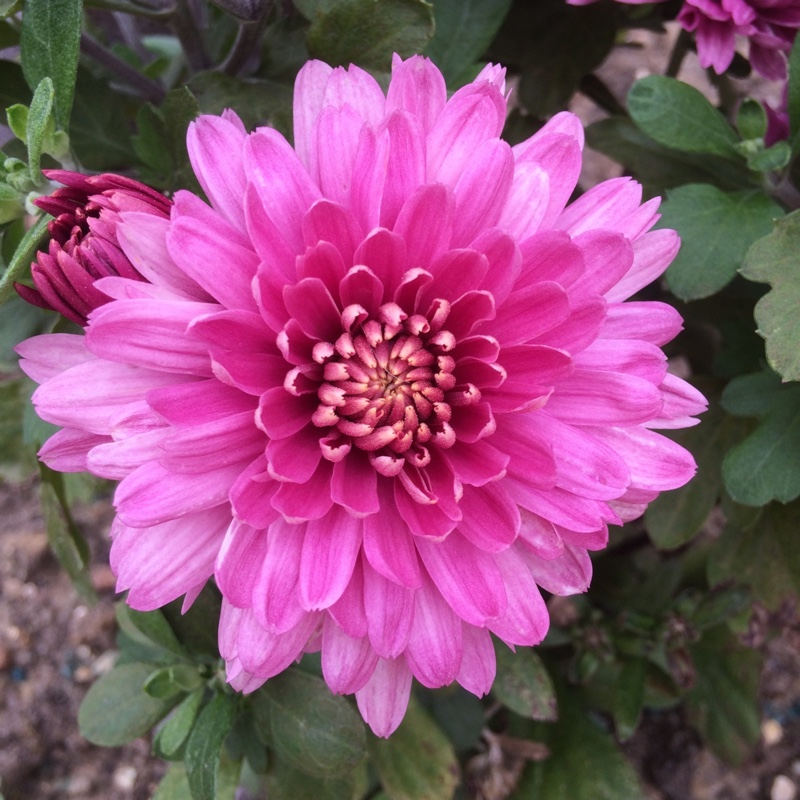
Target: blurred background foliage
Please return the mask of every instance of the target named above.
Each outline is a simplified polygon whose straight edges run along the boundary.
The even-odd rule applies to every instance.
[[[370,735],[350,700],[330,695],[313,655],[246,698],[230,692],[223,680],[215,639],[219,594],[210,585],[185,617],[173,605],[146,614],[118,605],[119,660],[88,692],[78,720],[83,734],[94,743],[116,746],[155,729],[153,753],[171,763],[156,800],[230,800],[237,789],[272,798],[541,798],[545,800],[636,800],[645,794],[619,745],[632,737],[644,715],[680,706],[714,753],[734,764],[746,758],[759,736],[758,682],[761,666],[752,610],[774,611],[800,591],[800,314],[800,45],[791,54],[787,92],[788,136],[767,145],[768,109],[746,95],[747,60],[739,54],[725,75],[711,75],[718,102],[675,77],[693,42],[681,32],[662,74],[647,75],[622,97],[595,72],[614,47],[627,46],[631,29],[662,32],[681,4],[568,6],[557,0],[87,0],[0,0],[0,105],[8,110],[0,144],[0,266],[0,454],[7,479],[36,470],[35,451],[52,429],[30,411],[31,383],[19,374],[12,346],[33,333],[71,326],[23,302],[12,291],[13,280],[27,280],[30,260],[46,237],[46,220],[35,220],[31,200],[52,190],[42,167],[121,172],[170,193],[182,187],[199,192],[184,146],[187,124],[199,113],[235,109],[249,128],[269,124],[291,138],[292,81],[307,58],[362,66],[386,86],[393,54],[426,53],[441,67],[451,92],[473,78],[487,59],[506,65],[514,92],[505,137],[518,143],[578,97],[595,108],[586,141],[643,184],[645,196],[665,195],[661,225],[679,230],[684,248],[664,277],[640,294],[675,305],[686,319],[685,332],[667,349],[674,368],[697,384],[712,402],[702,424],[673,434],[698,459],[698,477],[686,487],[659,497],[642,518],[614,532],[608,549],[594,555],[594,582],[587,596],[550,599],[552,630],[536,649],[498,647],[498,675],[492,695],[480,701],[456,686],[432,692],[417,687],[405,722],[387,742]],[[75,500],[106,488],[86,477],[62,476],[40,466],[42,503],[51,546],[81,592],[90,598],[86,546],[69,510]]]

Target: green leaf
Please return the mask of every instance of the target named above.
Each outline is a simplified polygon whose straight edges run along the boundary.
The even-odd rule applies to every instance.
[[[422,0],[338,0],[329,7],[317,9],[307,36],[307,45],[311,55],[335,66],[355,63],[366,69],[389,71],[393,52],[404,58],[423,51],[434,32],[432,6]]]
[[[644,699],[646,670],[646,660],[642,658],[631,658],[624,663],[615,686],[614,697],[612,711],[619,740],[626,741],[632,737],[636,730],[641,714]]]
[[[509,10],[512,0],[434,0],[435,33],[425,50],[425,54],[430,57],[442,72],[449,86],[456,87],[466,80],[491,42]]]
[[[193,800],[186,773],[183,763],[172,763],[168,770],[160,782],[152,800]]]
[[[796,152],[800,146],[800,99],[800,37],[796,37],[790,54],[788,66],[787,97],[787,109],[789,117],[789,127],[795,147],[793,148]]]
[[[691,184],[669,191],[661,209],[662,216],[658,225],[662,228],[674,228],[681,236],[681,249],[665,274],[671,291],[683,300],[696,300],[716,293],[731,281],[740,267],[751,244],[771,231],[775,219],[783,215],[782,209],[759,191],[724,192],[707,184]]]
[[[743,140],[758,139],[762,139],[766,133],[767,127],[767,116],[764,107],[757,101],[747,97],[741,104],[737,112],[736,121],[737,128]]]
[[[457,684],[452,684],[437,690],[419,692],[417,698],[422,706],[433,718],[451,742],[456,751],[467,751],[475,747],[482,733],[485,723],[485,708],[480,699]]]
[[[29,111],[28,107],[20,102],[11,106],[6,109],[6,116],[8,125],[16,137],[24,143],[27,143],[27,131]]]
[[[652,75],[640,80],[633,85],[628,96],[628,105],[630,114],[637,126],[649,136],[662,144],[685,152],[714,154],[725,157],[735,157],[734,145],[739,141],[737,135],[718,110],[695,88],[681,81],[664,76]]]
[[[32,179],[38,186],[44,182],[44,177],[41,172],[40,161],[45,140],[53,135],[54,129],[52,116],[54,97],[54,90],[52,80],[45,76],[36,88],[34,93],[26,123],[26,142],[28,149],[29,166]]]
[[[700,181],[713,184],[723,189],[733,190],[748,187],[750,183],[749,176],[743,164],[730,161],[717,156],[686,153],[663,146],[645,134],[628,119],[621,117],[613,117],[591,124],[586,130],[587,143],[592,149],[597,150],[629,168],[633,176],[643,183],[647,196],[662,196],[667,189]]]
[[[174,700],[154,698],[147,695],[142,688],[145,680],[153,670],[153,665],[146,663],[128,663],[116,667],[110,672],[100,677],[90,688],[80,707],[78,721],[81,734],[92,743],[104,746],[119,746],[147,733],[169,710],[174,704]]]
[[[383,787],[391,800],[450,800],[458,781],[458,762],[450,742],[434,722],[419,706],[412,697],[406,715],[397,730],[387,739],[381,739],[369,734],[367,745],[372,765],[376,771]]]
[[[219,767],[223,744],[235,721],[237,710],[237,699],[233,695],[218,693],[201,712],[190,734],[186,744],[185,761],[193,800],[221,800],[217,790]]]
[[[169,758],[177,754],[189,735],[195,721],[203,699],[203,691],[198,690],[190,694],[182,700],[166,720],[158,732],[156,738],[157,749],[163,757]]]
[[[750,753],[760,736],[760,718],[757,697],[762,660],[760,653],[742,646],[724,625],[705,633],[700,642],[690,645],[691,658],[696,671],[696,684],[686,697],[686,702],[689,718],[715,753],[731,763],[741,763]]]
[[[78,592],[86,601],[93,602],[97,599],[88,570],[89,556],[88,547],[85,540],[72,519],[64,495],[63,476],[40,463],[40,471],[42,482],[40,492],[42,509],[49,543],[59,562],[69,576]]]
[[[546,760],[530,764],[526,769],[516,790],[509,796],[509,800],[530,800],[534,798],[546,800],[644,800],[645,794],[641,788],[633,768],[620,751],[611,736],[587,715],[581,690],[574,686],[557,685],[559,720],[555,723],[537,723],[529,727],[533,739],[545,742],[551,753]]]
[[[0,304],[6,302],[14,293],[13,283],[21,279],[35,257],[36,252],[47,235],[47,225],[50,219],[49,215],[42,215],[28,230],[23,238],[6,270],[0,279]]]
[[[181,644],[189,653],[201,656],[209,656],[215,659],[219,657],[217,631],[221,605],[221,595],[215,586],[209,581],[187,611],[183,612],[183,602],[180,598],[162,607],[161,611]]]
[[[773,231],[755,243],[748,252],[740,271],[742,275],[750,280],[768,283],[772,288],[755,306],[755,315],[759,333],[766,341],[767,358],[771,366],[786,380],[800,380],[800,316],[797,312],[800,307],[800,210],[795,212],[782,219],[778,220]]]
[[[358,785],[366,783],[363,766],[352,772],[341,776],[323,777],[308,774],[298,769],[290,763],[279,759],[271,767],[267,776],[268,796],[271,800],[300,800],[306,798],[317,800],[353,800],[364,796],[364,790],[358,793]]]
[[[708,577],[711,584],[733,580],[751,587],[755,598],[770,609],[776,609],[788,596],[800,594],[800,550],[797,546],[797,532],[800,527],[800,505],[796,502],[786,506],[771,504],[765,508],[748,524],[739,524],[732,520],[716,543],[708,562]]]
[[[194,75],[188,86],[197,99],[202,113],[219,114],[226,108],[232,108],[241,118],[247,129],[266,124],[277,129],[285,135],[290,136],[292,129],[292,89],[290,84],[271,80],[249,80],[245,81],[217,72],[205,72]]]
[[[551,679],[543,663],[533,648],[518,647],[515,654],[508,647],[495,641],[495,650],[497,661],[497,673],[492,689],[492,694],[511,710],[523,716],[539,720],[551,721],[557,719],[558,715],[555,692]]]
[[[69,121],[75,88],[82,18],[82,0],[25,0],[21,37],[21,58],[23,71],[31,89],[35,89],[44,78],[51,77],[55,93],[55,117],[57,125],[66,130]]]
[[[135,157],[130,141],[131,129],[129,110],[121,95],[111,89],[107,82],[93,77],[87,70],[79,69],[78,74],[75,99],[70,125],[70,140],[82,164],[87,170],[108,171],[129,168]]]
[[[173,763],[161,781],[151,800],[196,800],[190,788],[189,779],[186,772],[186,766],[182,763]],[[240,769],[238,765],[224,758],[221,761],[218,776],[216,800],[233,800],[237,786]],[[299,795],[292,800],[299,800]]]
[[[524,32],[529,41],[523,58],[519,87],[519,102],[531,114],[538,117],[547,117],[563,109],[575,91],[582,77],[596,68],[607,56],[613,46],[617,29],[615,11],[611,6],[600,4],[586,7],[573,7],[561,5],[553,11],[543,10],[542,20]],[[513,24],[513,14],[506,19]]]
[[[271,679],[253,697],[256,720],[260,726],[268,728],[268,734],[277,755],[296,768],[313,775],[324,777],[341,775],[352,769],[364,755],[364,725],[359,715],[345,698],[333,695],[322,679],[296,668],[292,668]]]
[[[723,394],[723,406],[732,413],[760,417],[761,421],[752,433],[729,451],[724,460],[722,472],[726,488],[733,499],[745,505],[760,506],[774,500],[786,503],[800,496],[800,461],[797,456],[800,451],[800,384],[780,384],[778,376],[765,373],[734,378]]]
[[[179,656],[185,655],[186,651],[177,638],[161,610],[157,609],[149,612],[144,612],[133,609],[123,602],[118,602],[115,608],[116,618],[121,630],[134,640],[144,645],[157,648]]]
[[[710,401],[709,410],[702,416],[700,425],[670,432],[670,438],[689,450],[694,456],[698,466],[698,471],[694,478],[681,488],[663,493],[649,505],[645,515],[645,526],[652,541],[658,548],[668,550],[682,546],[697,534],[715,506],[722,490],[721,465],[727,451],[744,436],[747,426],[743,421],[725,414],[709,390],[711,386],[702,388]]]
[[[765,149],[762,147],[751,154],[747,155],[747,164],[750,169],[760,172],[767,172],[776,171],[784,168],[791,161],[791,149],[789,145],[786,141],[779,141],[772,146]]]
[[[186,664],[173,664],[159,669],[149,675],[144,684],[144,689],[147,694],[156,698],[169,698],[190,691],[196,690],[203,685],[203,681],[196,667]]]

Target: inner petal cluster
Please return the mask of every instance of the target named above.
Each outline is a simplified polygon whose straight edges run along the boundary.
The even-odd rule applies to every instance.
[[[376,318],[368,318],[367,312],[358,305],[347,307],[341,315],[345,330],[334,342],[320,341],[313,348],[313,358],[322,368],[323,381],[316,392],[320,402],[312,417],[314,426],[333,429],[321,440],[323,456],[331,461],[339,461],[354,447],[367,452],[374,467],[384,476],[398,475],[406,461],[417,467],[425,467],[431,460],[430,447],[448,449],[456,442],[456,434],[451,424],[453,405],[476,403],[481,393],[474,387],[459,387],[456,375],[456,359],[450,354],[456,344],[454,335],[443,327],[449,312],[449,302],[436,300],[428,315],[408,314],[395,302],[381,305]]]

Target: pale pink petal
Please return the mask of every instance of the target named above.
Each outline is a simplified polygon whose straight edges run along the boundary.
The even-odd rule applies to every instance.
[[[369,681],[355,693],[359,711],[376,736],[387,738],[395,731],[402,721],[408,705],[412,682],[412,674],[402,657],[394,660],[380,659]]]
[[[382,576],[368,564],[364,564],[364,607],[368,609],[367,620],[369,639],[374,650],[383,658],[393,658],[399,656],[406,647],[414,618],[414,591],[398,585]]]
[[[85,337],[74,334],[45,334],[26,339],[13,349],[21,356],[20,367],[31,379],[40,384],[72,367],[95,358],[86,347]]]
[[[322,670],[324,679],[334,694],[350,694],[362,689],[374,672],[378,662],[378,654],[371,648],[368,638],[354,639],[343,632],[329,615],[324,620],[322,638]]]
[[[476,627],[464,622],[462,626],[463,656],[461,667],[456,677],[457,682],[468,691],[479,697],[486,695],[491,689],[496,673],[496,657],[490,634],[487,629]]]
[[[253,592],[267,549],[268,536],[264,529],[256,529],[235,520],[230,524],[216,557],[214,574],[217,585],[228,602],[239,608],[249,608],[253,603]]]
[[[538,585],[553,594],[564,596],[584,592],[588,589],[592,573],[592,563],[585,549],[569,544],[565,544],[564,552],[557,558],[544,560],[529,552],[524,552],[523,557],[531,570]]]
[[[81,472],[87,470],[87,455],[91,449],[108,442],[108,436],[89,433],[76,429],[66,428],[59,431],[49,438],[38,452],[38,457],[52,469],[61,472]]]

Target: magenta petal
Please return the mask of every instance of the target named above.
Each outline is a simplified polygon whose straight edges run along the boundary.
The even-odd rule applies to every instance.
[[[455,613],[466,622],[480,626],[485,625],[487,620],[500,616],[506,606],[506,594],[501,577],[492,556],[477,548],[456,530],[440,543],[417,541],[417,548],[428,572],[439,590]]]
[[[450,246],[453,226],[454,204],[452,193],[445,187],[440,184],[422,186],[411,196],[401,209],[393,231],[404,239],[407,250],[407,260],[410,267],[426,269]],[[436,225],[430,225],[430,219],[436,219]]]
[[[364,551],[367,559],[374,570],[388,579],[402,586],[416,588],[422,584],[417,553],[413,538],[402,519],[394,513],[372,514],[364,520]],[[383,479],[378,481],[382,508],[391,508],[395,500],[388,481]]]
[[[560,556],[564,548],[564,544],[560,535],[560,531],[565,529],[557,527],[547,520],[524,509],[520,509],[521,523],[519,531],[519,539],[522,544],[541,558],[548,560]]]
[[[675,308],[663,302],[639,302],[613,303],[608,304],[606,318],[600,333],[600,338],[619,339],[637,339],[660,346],[674,338],[682,329],[682,319]]]
[[[342,630],[350,637],[356,639],[361,639],[368,635],[368,621],[364,598],[364,571],[362,559],[357,559],[351,577],[339,599],[328,608],[328,612]]]
[[[425,183],[425,152],[424,133],[420,124],[414,117],[401,111],[397,111],[389,117],[386,123],[386,134],[389,140],[389,154],[380,212],[380,225],[392,229],[404,204],[419,186]]]
[[[476,547],[484,552],[495,553],[507,548],[515,540],[520,527],[520,517],[517,505],[509,496],[500,482],[479,488],[466,487],[460,505],[464,516],[458,527],[458,531]]]
[[[318,404],[317,398],[312,395],[297,396],[288,392],[282,385],[268,390],[260,398],[256,419],[258,426],[271,438],[283,438],[290,437],[302,430],[311,420],[313,412]]]
[[[265,630],[252,612],[243,611],[238,629],[237,642],[238,655],[245,670],[262,679],[267,679],[280,673],[293,663],[301,654],[305,645],[319,622],[319,613],[306,613],[296,626],[283,633],[277,634]]]
[[[335,508],[322,519],[311,520],[307,525],[300,564],[299,584],[301,603],[308,610],[326,609],[340,597],[351,577],[363,536],[363,523],[341,510]]]
[[[397,234],[383,228],[377,228],[370,233],[358,247],[354,256],[354,263],[367,265],[380,277],[388,296],[394,293],[407,269],[407,253],[405,243],[402,237]]]
[[[461,482],[473,486],[482,486],[503,476],[510,458],[507,454],[485,441],[479,441],[467,444],[460,440],[460,435],[455,444],[447,450],[446,457],[454,473]],[[458,436],[461,432],[460,428],[456,427]]]
[[[299,521],[304,520],[316,520],[326,515],[333,505],[330,495],[330,483],[332,470],[329,462],[322,460],[318,466],[316,472],[305,484],[281,483],[272,500],[272,506],[289,520]]]
[[[319,243],[326,242],[332,245],[340,255],[346,268],[355,263],[352,258],[363,237],[363,233],[358,223],[349,210],[343,206],[328,200],[318,200],[309,210],[303,220],[302,225],[305,242],[308,247],[313,247]]]
[[[395,731],[402,721],[408,705],[412,682],[412,675],[403,658],[392,660],[380,659],[369,681],[355,693],[359,711],[376,736],[387,738]]]
[[[489,631],[484,628],[480,628],[464,623],[462,627],[463,653],[462,663],[456,679],[461,686],[476,696],[481,697],[489,693],[493,684],[496,672],[496,660],[494,648]]]
[[[228,602],[239,608],[249,608],[253,602],[253,590],[266,555],[267,547],[267,532],[234,520],[229,527],[217,555],[215,569],[215,579],[218,587]]]
[[[508,300],[498,309],[496,318],[491,324],[491,334],[505,346],[531,342],[542,334],[565,321],[569,317],[570,306],[567,294],[559,285],[553,282],[542,282],[512,293]]]
[[[441,73],[430,60],[421,56],[414,56],[404,61],[394,55],[392,69],[392,76],[387,94],[386,105],[387,116],[398,108],[407,111],[420,121],[426,133],[430,131],[444,107],[447,100],[447,92],[445,82]]]
[[[364,453],[357,451],[351,453],[343,459],[334,464],[330,489],[332,501],[345,508],[353,515],[359,517],[365,517],[381,511],[377,490],[377,472],[368,460]]]
[[[343,632],[330,616],[327,616],[323,624],[322,643],[322,670],[324,679],[334,694],[350,694],[362,689],[372,675],[378,662],[378,655],[372,648],[368,638],[354,639]]]

